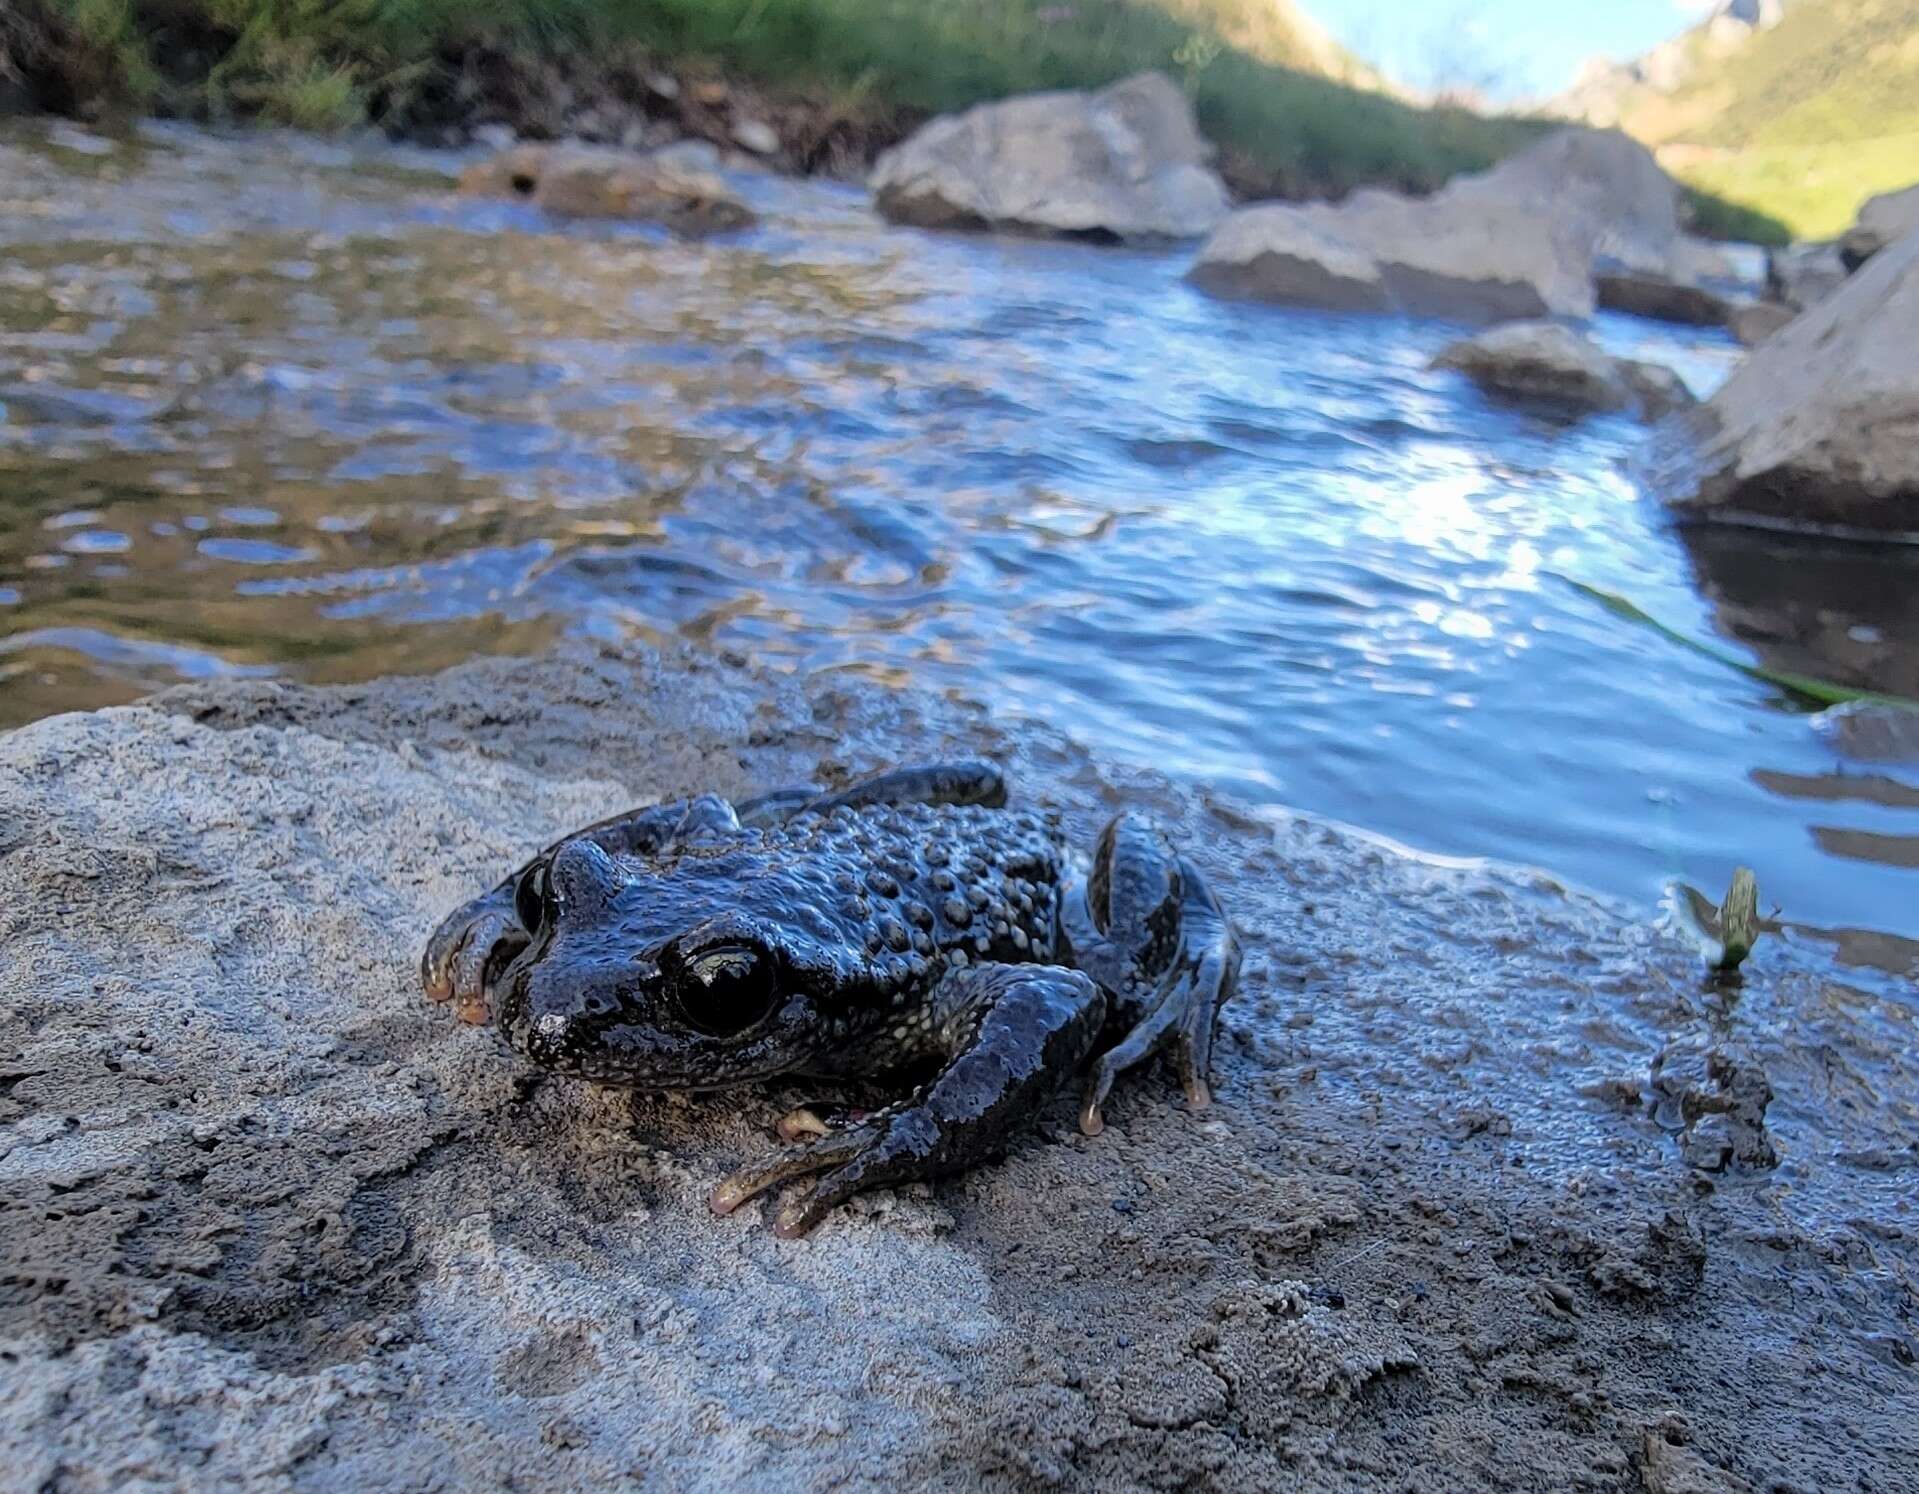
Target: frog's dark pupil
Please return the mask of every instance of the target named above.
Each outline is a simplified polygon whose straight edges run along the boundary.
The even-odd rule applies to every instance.
[[[739,1036],[760,1024],[770,1013],[778,996],[773,963],[758,951],[744,946],[729,946],[702,951],[687,962],[679,984],[679,1001],[687,1023],[707,1035],[724,1038]]]

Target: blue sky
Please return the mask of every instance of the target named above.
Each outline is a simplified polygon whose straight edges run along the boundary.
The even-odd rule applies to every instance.
[[[1302,7],[1346,45],[1402,82],[1418,87],[1474,85],[1497,97],[1549,94],[1568,84],[1579,62],[1595,53],[1625,58],[1643,51],[1698,19],[1709,6],[1708,0],[1589,0],[1585,3],[1557,3],[1553,0],[1301,0]]]

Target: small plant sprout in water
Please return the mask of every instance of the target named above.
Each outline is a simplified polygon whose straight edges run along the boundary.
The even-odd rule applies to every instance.
[[[1756,876],[1749,868],[1740,867],[1735,870],[1729,890],[1719,909],[1720,957],[1716,968],[1729,972],[1737,969],[1749,954],[1760,933]]]
[[[1741,866],[1734,871],[1729,890],[1716,909],[1707,896],[1681,881],[1669,885],[1666,902],[1671,924],[1695,939],[1716,976],[1736,976],[1762,933],[1780,928],[1775,918],[1764,917],[1759,913],[1757,880],[1752,869]]]

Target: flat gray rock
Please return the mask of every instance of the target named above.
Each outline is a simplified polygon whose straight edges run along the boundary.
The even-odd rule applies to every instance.
[[[1523,870],[1427,863],[1316,820],[1213,801],[1101,763],[1044,725],[1009,731],[950,701],[845,682],[806,685],[701,658],[573,652],[333,690],[257,682],[182,688],[143,706],[49,719],[0,737],[0,1457],[9,1486],[93,1489],[743,1488],[1374,1488],[1422,1482],[1537,1490],[1578,1467],[1625,1486],[1647,1431],[1683,1415],[1690,1463],[1764,1486],[1892,1486],[1919,1458],[1919,1387],[1899,1356],[1918,1256],[1890,1170],[1912,1154],[1919,1044],[1910,1007],[1836,994],[1780,940],[1755,955],[1737,1015],[1791,1184],[1734,1163],[1707,1192],[1640,1092],[1654,1054],[1714,1036],[1693,953],[1635,918]],[[1022,796],[1055,805],[1082,841],[1120,801],[1158,815],[1222,887],[1247,939],[1246,986],[1224,1020],[1213,1109],[1190,1115],[1163,1071],[1124,1084],[1100,1139],[1079,1136],[1068,1095],[1006,1159],[934,1187],[870,1196],[801,1243],[772,1238],[757,1207],[717,1220],[704,1195],[728,1167],[776,1145],[767,1130],[793,1089],[658,1098],[539,1078],[417,997],[415,959],[437,917],[551,835],[631,801],[710,788],[730,793],[963,751],[1000,757]],[[1834,1073],[1872,1076],[1829,1106]]]

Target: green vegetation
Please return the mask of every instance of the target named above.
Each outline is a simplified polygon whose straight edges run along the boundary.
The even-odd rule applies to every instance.
[[[1919,711],[1919,701],[1900,696],[1849,687],[1809,676],[1753,664],[1688,635],[1654,617],[1623,596],[1558,573],[1549,573],[1618,617],[1645,628],[1697,654],[1822,707],[1859,701]]]
[[[922,115],[1030,89],[1097,85],[1143,68],[1161,68],[1187,82],[1207,131],[1225,146],[1238,180],[1255,190],[1290,195],[1337,193],[1366,182],[1428,189],[1461,170],[1481,168],[1531,136],[1538,124],[1480,118],[1460,109],[1425,110],[1339,80],[1371,76],[1282,0],[699,0],[26,0],[59,38],[62,66],[128,106],[218,117],[240,115],[326,128],[366,119],[402,126],[445,108],[462,58],[478,51],[615,69],[647,61],[722,72],[781,97],[806,94],[878,120],[877,135]],[[71,76],[63,81],[81,108],[92,102]]]
[[[1623,127],[1660,151],[1669,168],[1694,185],[1784,220],[1801,237],[1829,238],[1847,228],[1864,198],[1919,181],[1919,0],[1794,0],[1777,26],[1715,54],[1698,35],[1690,41],[1695,67],[1684,83],[1667,94],[1637,88],[1621,99]]]

